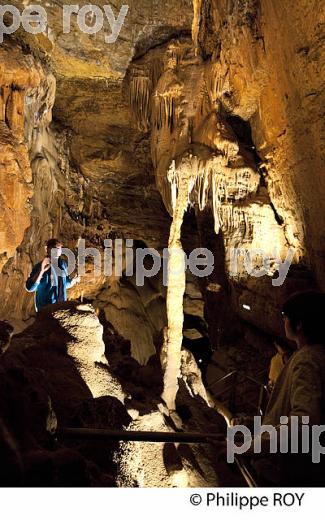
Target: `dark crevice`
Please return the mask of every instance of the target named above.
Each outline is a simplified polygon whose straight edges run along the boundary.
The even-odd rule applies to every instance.
[[[274,216],[276,221],[279,225],[283,225],[284,221],[283,217],[278,213],[273,203],[271,202],[270,201],[270,205],[274,213]]]
[[[245,120],[240,117],[236,115],[227,115],[226,118],[227,123],[231,126],[241,145],[248,150],[249,150],[252,155],[257,166],[258,166],[262,163],[262,159],[258,154],[254,143],[252,137],[252,132],[250,122]]]
[[[251,126],[249,121],[247,121],[236,115],[226,115],[225,118],[227,122],[231,127],[239,141],[240,149],[244,150],[250,154],[253,160],[260,175],[260,187],[266,188],[267,186],[265,178],[266,174],[265,170],[262,166],[263,161],[257,152],[252,136],[252,131]],[[279,224],[283,218],[282,217],[276,215],[276,219]],[[276,213],[275,207],[272,207],[273,211]]]

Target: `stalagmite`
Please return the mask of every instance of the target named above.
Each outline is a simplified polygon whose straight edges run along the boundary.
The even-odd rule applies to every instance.
[[[169,252],[168,265],[167,310],[167,318],[168,324],[164,347],[167,357],[164,378],[164,389],[162,394],[162,398],[165,402],[169,410],[175,410],[175,403],[178,386],[178,378],[180,373],[181,353],[183,334],[183,298],[186,284],[185,275],[184,254],[181,243],[181,229],[185,212],[187,208],[189,193],[193,184],[193,178],[188,174],[186,170],[181,170],[178,175],[178,191],[173,210],[173,219],[170,230],[168,248]],[[174,172],[174,177],[173,181],[175,184],[175,165],[174,160],[171,168]]]
[[[183,298],[185,287],[185,274],[181,268],[184,257],[180,240],[183,219],[187,206],[197,207],[201,211],[207,208],[206,215],[212,208],[214,219],[214,230],[218,237],[218,244],[223,242],[225,254],[231,245],[237,247],[243,243],[260,245],[266,236],[273,236],[267,230],[272,227],[265,213],[261,212],[260,206],[269,205],[269,197],[263,198],[253,210],[251,202],[261,197],[261,176],[256,163],[256,158],[249,143],[249,114],[238,111],[235,82],[223,55],[217,58],[216,40],[209,32],[205,20],[210,4],[195,0],[192,33],[195,44],[196,58],[186,41],[173,39],[168,45],[152,51],[150,56],[140,58],[133,63],[130,72],[130,106],[140,126],[149,123],[151,156],[155,173],[157,186],[167,210],[173,218],[170,231],[167,300],[167,315],[168,325],[165,330],[163,351],[164,386],[162,397],[170,410],[174,410],[180,372],[183,314]],[[202,44],[202,31],[209,35],[209,49],[213,54],[210,60],[201,60],[198,51]],[[243,97],[248,102],[252,94],[251,87],[244,82],[245,90]],[[219,258],[221,269],[227,268],[227,262]],[[283,234],[276,226],[276,233]]]

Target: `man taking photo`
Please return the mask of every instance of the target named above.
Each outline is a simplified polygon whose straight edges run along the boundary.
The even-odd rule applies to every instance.
[[[61,258],[62,250],[62,244],[57,238],[52,238],[46,242],[46,254],[45,258],[34,266],[26,282],[25,286],[27,291],[36,293],[35,302],[35,307],[37,312],[47,305],[54,304],[58,302],[63,302],[67,300],[67,290],[81,281],[79,276],[71,279],[68,273],[68,264]],[[52,262],[54,260],[54,266]]]

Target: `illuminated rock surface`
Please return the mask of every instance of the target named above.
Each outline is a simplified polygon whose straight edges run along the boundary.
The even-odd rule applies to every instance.
[[[173,443],[150,443],[61,439],[56,441],[56,429],[64,427],[87,428],[100,428],[115,430],[166,431],[175,432],[173,423],[160,407],[159,390],[162,386],[162,373],[155,355],[146,367],[139,365],[130,355],[129,344],[108,328],[104,334],[105,345],[103,339],[103,329],[91,305],[67,303],[42,312],[33,325],[12,339],[9,349],[1,358],[0,429],[2,464],[0,475],[1,484],[46,485],[84,485],[164,487],[213,486],[219,481],[216,471],[214,448],[180,444],[177,449]],[[224,431],[225,424],[222,418],[210,408],[199,394],[204,392],[199,369],[194,361],[188,362],[183,359],[181,388],[178,399],[180,405],[187,408],[187,418],[183,422],[183,430],[218,432]],[[229,472],[223,476],[225,482],[233,477]],[[210,421],[208,430],[204,423],[208,416]]]
[[[80,32],[74,15],[70,34],[62,34],[62,1],[47,4],[48,33],[32,36],[21,29],[0,44],[0,315],[1,351],[7,348],[10,335],[32,325],[35,315],[32,295],[23,289],[32,265],[42,258],[45,240],[56,235],[74,252],[81,238],[103,253],[105,239],[133,239],[135,248],[154,247],[160,252],[172,244],[189,255],[195,247],[208,247],[214,255],[214,272],[207,278],[198,278],[189,273],[174,280],[167,289],[160,273],[138,285],[135,275],[94,275],[90,261],[80,284],[69,291],[69,297],[85,306],[84,311],[58,311],[55,321],[57,327],[68,318],[73,338],[67,353],[89,399],[124,398],[130,393],[113,374],[117,368],[125,386],[128,374],[117,352],[105,353],[110,366],[113,357],[117,363],[112,373],[102,361],[101,322],[106,335],[128,345],[126,366],[135,376],[128,383],[145,401],[154,398],[155,404],[129,428],[164,427],[155,405],[163,400],[174,411],[182,391],[182,370],[194,360],[184,361],[184,347],[191,350],[197,362],[206,368],[206,384],[235,368],[252,375],[267,368],[274,334],[284,336],[280,308],[284,299],[295,290],[316,287],[324,290],[325,221],[324,150],[324,1],[302,0],[291,2],[264,0],[169,0],[165,2],[144,0],[128,2],[129,11],[115,44],[104,43],[110,27],[94,36]],[[234,257],[235,247],[251,255],[251,268],[261,268],[260,250],[268,259],[267,275],[260,277],[250,275],[242,253]],[[192,485],[196,480],[177,468],[162,477],[166,485]],[[19,338],[32,349],[36,324],[22,336],[14,337],[7,356]],[[141,476],[141,463],[134,479],[137,485],[155,485],[160,478]],[[11,448],[18,474],[25,463],[19,449]],[[279,283],[279,262],[289,258],[290,270]],[[125,469],[125,482],[132,483],[131,469]],[[21,11],[29,2],[13,1]],[[80,321],[82,312],[90,319],[82,327]],[[46,319],[40,329],[45,334],[49,325]],[[123,249],[122,266],[127,262]],[[95,3],[102,8],[104,0]]]

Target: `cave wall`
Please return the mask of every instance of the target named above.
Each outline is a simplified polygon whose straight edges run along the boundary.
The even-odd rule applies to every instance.
[[[137,245],[156,247],[160,252],[169,243],[188,253],[196,246],[209,247],[215,258],[214,272],[206,279],[198,281],[189,275],[177,280],[166,307],[166,290],[159,275],[138,288],[134,277],[94,275],[90,261],[80,285],[69,292],[70,298],[86,302],[77,310],[83,313],[90,301],[93,326],[82,327],[79,319],[69,324],[69,331],[77,333],[68,353],[97,400],[115,391],[107,387],[107,369],[88,357],[93,344],[103,354],[102,328],[97,319],[98,314],[111,336],[120,335],[119,354],[126,339],[133,359],[118,361],[119,371],[137,372],[135,394],[142,404],[133,413],[143,412],[147,389],[155,385],[155,399],[161,390],[157,351],[166,376],[165,389],[171,386],[171,394],[162,396],[171,411],[192,382],[191,397],[204,390],[192,355],[181,347],[199,342],[198,355],[208,346],[219,348],[212,359],[227,371],[243,366],[252,375],[266,367],[270,336],[284,334],[279,310],[284,299],[295,290],[316,287],[324,289],[324,113],[324,0],[194,0],[142,1],[129,3],[130,14],[115,45],[108,49],[101,34],[95,37],[79,33],[74,17],[70,35],[61,34],[62,1],[48,7],[49,27],[45,35],[31,36],[20,30],[0,46],[0,288],[1,298],[0,319],[10,320],[16,331],[34,316],[32,296],[24,291],[24,282],[33,264],[42,257],[44,241],[55,235],[74,251],[80,239],[103,252],[105,238],[134,239]],[[233,272],[230,252],[239,247],[253,253],[260,248],[270,259],[268,273],[261,278],[249,275],[242,260]],[[280,253],[282,262],[292,249],[291,266],[283,285],[275,285]],[[41,343],[48,331],[38,321],[29,339],[34,344],[34,330]],[[6,349],[13,327],[3,322],[4,338],[0,348]],[[210,367],[206,378],[210,382],[224,373]],[[27,334],[13,340],[25,350]],[[164,429],[159,413],[149,422]],[[140,418],[134,429],[147,427],[146,419]],[[144,483],[141,465],[134,481]],[[254,254],[254,267],[260,268],[260,257]],[[20,9],[27,2],[13,1]],[[125,450],[125,461],[129,460],[131,451]]]
[[[258,167],[269,201],[273,204],[268,206],[270,228],[265,234],[261,232],[262,248],[275,245],[278,237],[296,250],[287,278],[281,287],[273,287],[267,277],[235,281],[235,298],[241,316],[262,329],[284,334],[276,310],[285,298],[294,291],[317,286],[324,290],[324,176],[323,172],[324,156],[324,87],[324,26],[322,18],[324,11],[324,2],[288,2],[256,0],[246,2],[202,0],[195,3],[195,14],[193,22],[193,37],[197,52],[208,62],[215,63],[223,80],[223,86],[220,98],[226,114],[237,117],[249,124],[252,140],[258,160]],[[260,204],[251,208],[253,222],[260,220],[262,209]],[[242,307],[244,303],[249,304],[254,312],[249,317]],[[230,245],[233,240],[231,236],[226,244]]]
[[[139,144],[140,139],[133,135],[131,142],[127,140],[122,128],[101,134],[100,128],[89,136],[74,132],[72,115],[70,128],[66,127],[61,119],[53,122],[53,106],[58,113],[62,101],[55,77],[50,68],[41,61],[26,54],[21,46],[13,41],[1,47],[1,100],[2,104],[1,141],[1,253],[0,289],[3,296],[0,311],[0,318],[11,322],[18,331],[25,326],[34,315],[34,295],[25,291],[24,283],[33,265],[45,254],[44,244],[49,237],[59,236],[65,246],[76,252],[78,241],[82,236],[87,247],[97,247],[104,262],[104,240],[120,238],[142,239],[142,245],[162,248],[167,241],[168,217],[164,210],[146,158],[146,145]],[[134,282],[126,285],[114,273],[115,257],[112,276],[94,276],[94,268],[91,261],[87,261],[85,274],[80,285],[70,291],[69,297],[94,301],[98,313],[104,308],[108,320],[125,338],[131,340],[133,356],[144,364],[155,352],[155,343],[165,325],[164,314],[165,301],[163,283],[147,284],[141,295]],[[133,147],[138,148],[137,161],[132,160]],[[125,251],[123,247],[122,264],[126,267]],[[109,117],[109,109],[104,109],[104,118]]]
[[[104,238],[133,238],[159,250],[167,246],[171,220],[163,206],[172,214],[178,180],[186,173],[189,181],[189,206],[196,209],[201,246],[210,244],[217,259],[214,274],[200,288],[213,311],[207,311],[218,344],[215,315],[224,316],[224,306],[233,306],[240,317],[270,333],[283,333],[278,314],[280,303],[293,290],[313,286],[324,287],[324,180],[322,166],[324,133],[322,112],[323,100],[322,2],[239,1],[233,0],[182,0],[181,2],[132,4],[118,41],[108,49],[101,34],[95,38],[78,32],[73,18],[73,32],[63,36],[61,26],[62,2],[48,10],[49,26],[47,34],[31,36],[21,30],[1,44],[1,171],[0,288],[3,298],[0,318],[20,321],[33,316],[33,298],[23,290],[23,283],[32,265],[40,258],[45,239],[58,234],[68,247],[75,249],[80,237],[85,238],[87,245],[102,248]],[[90,267],[81,284],[70,292],[72,298],[84,298],[98,302],[98,309],[105,309],[106,301],[117,326],[122,305],[143,309],[139,317],[133,313],[134,323],[145,323],[144,329],[151,332],[144,360],[149,355],[164,323],[164,292],[161,287],[147,287],[145,301],[132,286],[126,289],[122,280],[94,278]],[[271,266],[268,276],[261,278],[248,277],[241,263],[237,275],[230,272],[230,253],[233,247],[262,248],[270,254]],[[295,248],[292,265],[285,283],[279,287],[272,286],[277,270],[274,245],[284,259],[290,247]],[[148,317],[151,301],[155,307],[154,327]],[[218,295],[219,285],[227,295],[226,301]],[[250,314],[242,308],[246,303],[254,310]],[[205,314],[199,298],[200,317]]]
[[[47,7],[48,29],[45,34],[33,36],[20,29],[1,44],[1,100],[3,145],[1,149],[4,167],[1,173],[1,194],[5,201],[1,223],[1,261],[0,288],[3,295],[0,318],[8,320],[20,331],[35,314],[33,296],[25,291],[24,284],[33,264],[40,260],[44,252],[44,243],[50,236],[59,236],[65,246],[75,251],[80,238],[85,239],[86,246],[99,248],[103,259],[104,240],[120,238],[141,241],[142,246],[154,247],[161,251],[167,244],[170,219],[162,204],[160,195],[155,185],[148,135],[131,127],[131,113],[124,91],[124,76],[131,59],[158,43],[168,40],[173,34],[190,33],[192,16],[190,0],[183,0],[181,10],[171,1],[166,7],[157,2],[142,2],[140,6],[132,4],[119,38],[114,45],[107,46],[101,34],[94,38],[78,30],[73,16],[71,34],[62,35],[62,2]],[[92,262],[88,262],[81,284],[69,292],[69,297],[95,302],[97,313],[104,309],[107,319],[131,342],[133,355],[144,364],[154,352],[165,324],[165,295],[161,283],[147,284],[142,293],[131,282],[127,286],[117,277],[93,276]],[[13,3],[22,11],[23,3],[18,1]],[[11,157],[18,153],[16,162]]]
[[[31,191],[29,185],[32,176],[26,147],[24,145],[24,134],[23,99],[25,90],[31,89],[40,82],[40,78],[36,71],[30,74],[26,63],[24,68],[19,66],[15,57],[10,61],[6,52],[1,48],[1,70],[0,74],[1,90],[0,112],[1,118],[1,168],[0,172],[2,189],[1,194],[1,214],[0,247],[1,267],[14,253],[16,248],[21,242],[24,231],[30,223],[28,201]],[[23,203],[18,205],[18,200]]]
[[[150,130],[151,152],[158,187],[169,213],[173,215],[182,178],[188,177],[188,205],[213,214],[215,234],[222,234],[223,247],[215,254],[223,255],[227,275],[230,281],[230,298],[240,318],[269,333],[283,335],[279,310],[284,299],[295,290],[324,286],[323,264],[324,256],[324,224],[322,159],[324,139],[322,105],[323,90],[322,69],[324,62],[321,47],[323,35],[318,2],[303,2],[289,3],[261,1],[202,1],[195,2],[192,30],[193,41],[186,37],[176,38],[152,50],[132,63],[128,72],[129,101],[133,111],[134,123],[142,131]],[[232,249],[241,247],[253,254],[253,265],[258,269],[261,265],[260,256],[254,252],[261,249],[271,261],[267,274],[261,278],[250,276],[242,261],[235,273],[231,261]],[[283,284],[276,284],[280,258],[283,263],[286,258],[291,262],[288,274]],[[204,232],[201,225],[201,245],[207,244],[209,231]],[[242,306],[250,306],[251,312]]]
[[[247,2],[217,1],[196,2],[196,15],[193,25],[193,33],[198,50],[207,58],[218,62],[226,81],[222,99],[227,111],[249,122],[252,130],[252,139],[262,163],[263,173],[270,198],[277,212],[284,219],[288,241],[302,250],[304,262],[312,268],[320,286],[324,287],[323,263],[324,259],[324,196],[324,179],[322,167],[324,145],[323,106],[323,87],[324,51],[322,47],[324,36],[322,18],[324,2],[309,2],[251,1]],[[203,18],[207,11],[211,16]]]
[[[21,48],[14,45],[2,45],[0,50],[3,72],[1,76],[2,124],[2,135],[5,147],[1,149],[2,165],[2,175],[1,194],[3,198],[1,208],[3,213],[1,223],[3,230],[1,234],[2,270],[0,278],[0,284],[2,296],[1,315],[4,319],[9,317],[14,320],[27,317],[33,306],[33,302],[23,288],[26,277],[29,273],[31,264],[43,250],[45,240],[50,235],[57,233],[61,225],[60,218],[60,208],[63,202],[64,181],[59,184],[59,177],[64,170],[64,159],[61,153],[62,145],[50,128],[56,88],[55,78],[48,69],[30,55],[24,55]]]
[[[293,245],[302,249],[305,261],[312,267],[317,276],[319,284],[323,286],[322,260],[324,247],[323,224],[324,212],[322,208],[324,187],[322,168],[324,129],[322,125],[322,101],[324,56],[321,46],[323,39],[321,12],[321,2],[265,2],[201,2],[200,13],[209,8],[214,17],[201,24],[196,18],[197,47],[213,61],[217,56],[227,86],[222,94],[223,102],[228,111],[250,122],[252,137],[257,152],[262,161],[263,172],[271,200],[279,215],[284,219],[288,238]],[[212,46],[209,37],[213,27],[216,41],[216,49]],[[314,202],[319,199],[320,204]]]

